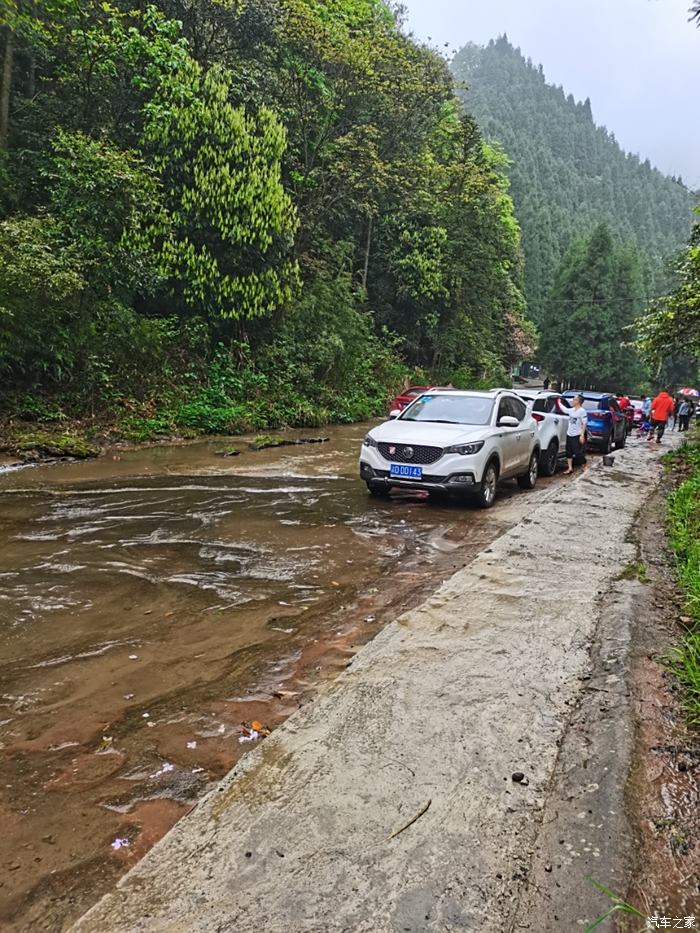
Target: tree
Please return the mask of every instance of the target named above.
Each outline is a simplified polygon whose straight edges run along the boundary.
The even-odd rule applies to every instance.
[[[658,367],[664,363],[685,358],[693,361],[696,372],[700,355],[700,223],[696,223],[692,232],[689,244],[678,259],[676,266],[678,284],[671,294],[655,302],[639,323],[637,344],[641,353]]]
[[[641,307],[643,301],[637,256],[632,248],[616,246],[608,227],[602,223],[586,238],[576,240],[565,256],[558,270],[542,323],[539,356],[543,364],[560,382],[584,388],[632,389],[639,384],[642,374],[633,352],[629,347],[628,327]]]
[[[150,157],[164,191],[164,211],[148,229],[163,275],[168,279],[173,295],[182,294],[186,303],[210,314],[246,320],[271,313],[290,299],[296,282],[296,266],[289,254],[296,225],[295,211],[281,180],[281,162],[286,140],[284,130],[273,112],[263,106],[255,116],[229,104],[231,76],[216,65],[204,75],[198,63],[189,61],[187,67],[162,82],[152,100],[146,106],[146,119],[142,138],[145,156]]]

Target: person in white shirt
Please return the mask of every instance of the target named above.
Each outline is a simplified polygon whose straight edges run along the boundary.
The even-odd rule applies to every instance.
[[[587,413],[583,406],[583,398],[579,395],[575,395],[572,400],[573,407],[569,414],[569,421],[567,429],[566,454],[567,458],[567,470],[564,471],[564,476],[573,473],[573,466],[580,463],[587,469],[587,463],[585,455],[586,441]]]

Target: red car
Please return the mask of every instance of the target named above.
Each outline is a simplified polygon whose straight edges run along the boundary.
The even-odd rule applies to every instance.
[[[414,401],[421,394],[432,389],[439,389],[445,387],[435,386],[411,386],[403,391],[393,399],[389,407],[389,412],[397,410],[401,411]]]

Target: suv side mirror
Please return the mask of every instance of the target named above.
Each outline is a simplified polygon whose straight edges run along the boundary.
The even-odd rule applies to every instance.
[[[399,409],[395,409],[389,412],[389,419],[392,420],[396,419],[400,416],[401,412],[401,410]]]
[[[512,416],[504,415],[498,421],[498,427],[518,427],[520,423],[516,417]]]

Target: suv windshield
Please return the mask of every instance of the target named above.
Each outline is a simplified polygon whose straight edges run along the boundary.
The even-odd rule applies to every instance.
[[[428,422],[485,425],[490,422],[493,406],[493,399],[487,397],[446,395],[423,395],[410,405],[400,416],[400,420]]]

